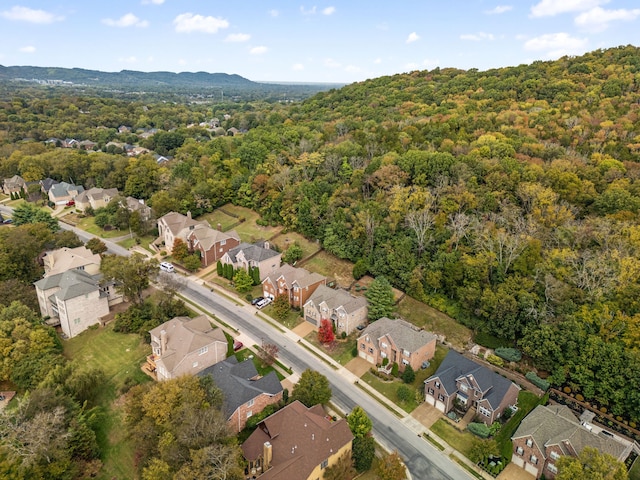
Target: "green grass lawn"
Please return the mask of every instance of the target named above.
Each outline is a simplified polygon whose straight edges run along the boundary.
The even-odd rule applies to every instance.
[[[293,245],[296,241],[302,249],[303,253],[302,260],[317,252],[321,249],[320,243],[308,240],[298,233],[289,231],[285,233],[281,233],[270,239],[272,240],[269,241],[275,245],[283,252],[291,245]]]
[[[92,328],[73,338],[64,342],[64,355],[72,362],[80,368],[84,365],[99,367],[106,373],[106,380],[100,400],[104,415],[100,423],[98,434],[98,441],[101,449],[104,466],[99,479],[106,480],[117,478],[135,478],[132,442],[127,438],[122,416],[122,408],[115,403],[119,389],[132,378],[137,384],[152,380],[141,371],[140,366],[150,351],[150,347],[142,342],[138,335],[114,333],[112,324],[102,328]]]
[[[539,404],[541,403],[541,399],[536,395],[534,393],[523,390],[519,392],[518,399],[518,410],[507,422],[496,435],[495,439],[500,449],[501,455],[510,461],[513,451],[511,437],[524,417]]]
[[[139,237],[135,236],[132,238],[128,238],[117,243],[121,246],[128,249],[137,244],[138,239],[140,241],[139,245],[150,252],[155,254],[156,252],[149,247],[149,244],[153,242],[157,238],[150,236]]]
[[[417,388],[412,384],[408,384],[407,386],[412,392],[410,399],[405,402],[400,401],[397,395],[398,386],[405,385],[399,378],[392,381],[384,381],[374,375],[368,371],[360,379],[365,382],[401,408],[408,413],[411,413],[418,405],[416,398]]]
[[[241,240],[249,243],[253,243],[261,239],[270,239],[279,233],[282,227],[259,226],[256,222],[260,217],[258,213],[247,208],[231,204],[227,204],[220,208],[228,213],[237,217],[230,216],[236,221],[243,219],[245,220],[234,227]]]
[[[219,224],[222,231],[227,231],[233,228],[239,221],[238,219],[232,216],[226,214],[219,209],[199,217],[198,220],[203,221],[207,221],[212,228],[217,229]]]
[[[281,320],[275,317],[273,313],[273,306],[274,305],[270,304],[261,310],[266,315],[267,315],[275,321],[279,323],[285,327],[289,329],[293,329],[304,321],[300,311],[292,309],[290,309],[286,317]]]
[[[351,360],[357,356],[356,341],[356,334],[354,333],[345,340],[340,339],[335,341],[331,348],[327,348],[318,341],[318,334],[316,330],[308,334],[305,338],[308,342],[328,355],[341,365],[346,365]]]
[[[458,429],[449,422],[443,418],[441,418],[433,424],[430,430],[454,448],[464,455],[468,457],[476,437],[468,431],[462,431]]]
[[[106,231],[95,225],[95,218],[90,216],[82,218],[77,213],[72,213],[65,215],[63,221],[71,224],[87,232],[102,238],[113,238],[122,236],[131,233],[127,230],[117,230],[117,229]]]
[[[330,279],[337,281],[338,285],[345,288],[351,285],[354,281],[352,273],[353,268],[353,264],[346,260],[342,260],[325,251],[324,250],[307,262],[303,262],[299,265],[310,271],[319,273]]]
[[[424,328],[429,331],[446,336],[446,340],[459,347],[463,347],[472,337],[472,331],[447,315],[431,307],[408,296],[405,296],[396,307],[397,313],[403,318],[415,325]]]
[[[629,475],[629,480],[640,480],[640,458],[637,458],[628,473]]]

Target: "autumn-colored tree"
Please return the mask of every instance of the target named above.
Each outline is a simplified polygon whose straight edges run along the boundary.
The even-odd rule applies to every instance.
[[[397,451],[392,452],[394,453],[386,454],[379,461],[377,469],[377,473],[380,480],[406,480],[406,469],[402,460]]]
[[[628,480],[628,473],[624,463],[619,461],[611,455],[606,453],[601,453],[595,448],[586,446],[582,451],[577,458],[570,456],[563,456],[557,461],[558,473],[555,479],[562,480],[599,479],[606,480]]]
[[[277,345],[270,343],[264,343],[257,353],[262,362],[263,366],[271,366],[276,360],[278,355],[279,349]]]
[[[173,244],[173,248],[171,254],[178,262],[182,262],[189,254],[189,249],[187,244],[180,238],[176,238]]]
[[[273,308],[273,313],[274,317],[281,321],[286,318],[291,309],[288,296],[285,293],[284,295],[280,295],[275,298],[272,304]]]
[[[333,325],[331,321],[327,319],[322,319],[318,331],[318,341],[323,344],[329,344],[333,343],[335,339],[335,335],[333,329]]]

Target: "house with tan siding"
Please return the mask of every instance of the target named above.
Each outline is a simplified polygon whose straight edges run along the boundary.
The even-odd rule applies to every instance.
[[[152,354],[146,359],[151,371],[155,371],[157,379],[161,381],[178,377],[187,374],[195,375],[207,368],[225,359],[228,345],[227,340],[222,329],[213,327],[208,317],[201,315],[192,319],[188,317],[177,317],[164,323],[150,331]]]
[[[4,194],[9,195],[14,194],[22,194],[23,191],[26,191],[26,182],[22,177],[18,175],[14,175],[12,178],[4,179],[2,189]]]
[[[79,185],[79,186],[65,182],[61,182],[52,185],[49,190],[48,193],[49,200],[56,205],[64,205],[71,201],[75,201],[75,198],[84,191],[84,187]]]
[[[204,376],[209,375],[213,380],[215,384],[223,393],[223,410],[227,418],[228,429],[236,434],[245,428],[248,419],[264,410],[266,406],[280,402],[283,395],[283,388],[274,370],[264,376],[260,376],[252,360],[248,359],[239,363],[235,356],[232,356],[202,371],[197,375]]]
[[[231,264],[236,270],[241,268],[249,272],[249,269],[256,267],[259,269],[260,279],[262,280],[280,267],[281,261],[281,253],[271,249],[268,241],[260,241],[253,244],[243,243],[225,253],[220,260],[222,264]]]
[[[198,226],[210,228],[208,224],[209,223],[193,220],[189,211],[186,216],[176,212],[170,212],[158,219],[157,221],[159,236],[157,243],[163,243],[168,252],[172,252],[175,240],[179,238],[187,244],[187,235]]]
[[[106,207],[110,203],[112,199],[119,195],[118,189],[116,188],[105,189],[96,187],[93,187],[82,192],[75,197],[75,206],[77,210],[85,211],[89,208],[95,210]]]
[[[368,302],[365,296],[353,296],[347,291],[343,289],[333,289],[321,283],[316,289],[309,298],[304,305],[304,318],[308,322],[319,328],[321,321],[326,319],[331,321],[338,336],[344,332],[348,335],[352,333],[358,326],[363,326],[367,324]]]
[[[45,272],[44,277],[55,275],[70,270],[81,270],[92,275],[100,273],[101,258],[99,254],[95,254],[84,246],[79,247],[71,248],[65,247],[47,252],[43,255],[42,260]]]
[[[262,280],[263,296],[273,299],[282,295],[284,295],[288,298],[289,304],[293,307],[301,309],[310,297],[320,285],[326,285],[326,277],[314,272],[310,272],[303,268],[298,268],[285,264],[271,273]]]
[[[323,478],[325,469],[335,464],[344,455],[351,457],[353,436],[345,419],[334,421],[325,412],[321,404],[309,408],[297,400],[260,422],[256,429],[242,445],[243,456],[247,462],[244,478],[266,480],[315,480]]]

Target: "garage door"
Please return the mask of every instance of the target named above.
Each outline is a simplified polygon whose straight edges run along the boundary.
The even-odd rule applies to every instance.
[[[370,363],[374,363],[374,360],[372,356],[367,354],[365,351],[359,351],[359,357],[364,359],[368,361]]]
[[[425,402],[430,405],[433,406],[434,406],[436,401],[435,399],[436,398],[431,395],[426,395],[425,398]]]
[[[441,412],[445,413],[445,405],[444,403],[440,401],[436,401],[435,405],[436,409],[440,410]]]
[[[512,458],[512,463],[513,463],[518,466],[518,467],[523,468],[524,464],[524,459],[520,457],[514,455]]]
[[[307,316],[305,316],[306,321],[314,325],[315,326],[317,326],[316,318],[315,320],[314,318]]]
[[[528,463],[526,463],[525,466],[525,471],[537,477],[538,473],[538,471],[537,467]]]

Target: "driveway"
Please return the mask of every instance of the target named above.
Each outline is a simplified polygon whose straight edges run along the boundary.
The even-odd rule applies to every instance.
[[[295,327],[292,331],[299,336],[303,338],[305,338],[307,335],[315,330],[314,326],[309,322],[305,321]]]
[[[411,416],[415,418],[418,421],[424,426],[429,429],[438,420],[444,417],[442,413],[434,407],[424,402],[421,404],[411,412]]]
[[[355,375],[360,378],[365,373],[372,367],[372,364],[363,359],[359,357],[356,357],[348,362],[345,366],[345,368]]]
[[[511,463],[498,475],[497,480],[535,480],[535,477],[527,472],[523,469],[519,467],[512,463]]]

